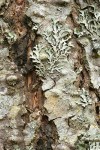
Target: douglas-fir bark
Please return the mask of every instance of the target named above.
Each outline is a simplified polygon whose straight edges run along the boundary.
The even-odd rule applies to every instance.
[[[100,51],[99,53],[100,45],[100,18],[99,1],[88,1],[84,0],[80,1],[72,0],[54,0],[56,1],[48,0],[8,0],[7,2],[2,0],[0,3],[0,33],[1,31],[0,40],[0,118],[0,150],[73,150],[100,149],[100,88],[100,79],[99,75],[100,69]]]

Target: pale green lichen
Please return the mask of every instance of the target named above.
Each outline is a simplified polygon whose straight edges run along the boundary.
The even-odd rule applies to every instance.
[[[61,62],[63,63],[67,60],[67,56],[69,55],[72,45],[70,41],[71,37],[71,33],[72,33],[70,29],[69,30],[67,26],[65,29],[62,25],[57,22],[53,21],[52,24],[52,30],[49,32],[45,32],[43,36],[45,41],[46,45],[42,43],[40,43],[34,47],[33,52],[32,52],[30,57],[32,58],[34,65],[35,63],[37,74],[40,76],[45,77],[49,75],[53,75],[55,73],[60,72],[63,66],[62,67]]]
[[[11,107],[15,105],[15,106],[19,104],[20,102],[20,96],[18,92],[17,94],[13,96],[11,95],[7,95],[7,96],[0,94],[0,119],[3,119],[9,112],[11,108]]]
[[[89,146],[90,150],[99,150],[100,148],[100,142],[95,142],[91,141],[93,142],[89,142]]]
[[[85,144],[85,141],[80,139],[76,142],[75,146],[76,144],[75,149],[76,150],[88,150],[89,148],[89,143],[87,141]]]
[[[21,147],[20,149],[18,145],[14,145],[13,148],[13,150],[21,150]],[[34,150],[33,146],[26,146],[26,150]]]
[[[0,20],[0,31],[1,35],[0,36],[1,36],[0,43],[2,44],[4,42],[5,38],[9,44],[10,44],[14,43],[17,39],[17,35],[15,34],[13,30],[11,30],[9,25],[7,24],[9,23],[5,23],[1,18]]]
[[[79,137],[77,142],[76,143],[76,147],[77,149],[75,150],[99,150],[100,148],[100,131],[98,127],[96,126],[91,125],[88,131]]]
[[[13,148],[15,150],[21,150],[18,145],[14,145]]]
[[[35,133],[38,128],[38,126],[36,122],[37,121],[33,121],[29,123],[28,122],[27,126],[26,126],[24,131],[23,132],[25,136],[24,137],[25,144],[27,145],[27,146],[31,144],[31,143],[34,139],[35,137]]]
[[[100,148],[100,142],[92,141],[87,141],[82,140],[78,141],[78,142],[76,146],[76,150],[99,150]]]
[[[96,143],[96,141],[100,142],[100,129],[95,125],[96,126],[91,125],[89,129],[84,135],[82,139],[85,140],[91,141],[95,141]]]
[[[80,102],[75,102],[78,104],[82,106],[83,107],[85,107],[92,104],[92,100],[90,96],[88,91],[83,88],[82,89],[79,93],[80,95]]]
[[[34,149],[33,145],[29,146],[26,146],[26,150],[34,150]]]
[[[79,16],[77,21],[80,25],[80,29],[79,27],[75,29],[74,33],[79,37],[81,37],[85,36],[90,38],[92,46],[93,49],[97,49],[100,48],[100,11],[99,6],[95,5],[89,5],[89,6],[82,10],[79,10]]]

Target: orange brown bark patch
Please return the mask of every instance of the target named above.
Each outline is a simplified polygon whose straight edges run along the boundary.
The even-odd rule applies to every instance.
[[[25,0],[15,0],[18,5],[22,5],[23,4]]]

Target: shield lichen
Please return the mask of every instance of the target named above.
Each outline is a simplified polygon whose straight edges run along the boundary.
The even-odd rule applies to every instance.
[[[100,13],[99,6],[95,5],[89,5],[89,6],[82,10],[79,10],[79,16],[77,21],[80,25],[80,29],[78,28],[75,29],[74,33],[79,37],[81,37],[86,36],[90,38],[92,42],[92,47],[93,49],[97,49],[100,48]]]
[[[82,105],[80,106],[85,107],[92,104],[92,100],[90,96],[88,91],[83,88],[82,89],[80,92],[80,99],[81,97],[80,102],[77,102],[77,104]]]
[[[35,63],[37,74],[42,77],[47,77],[49,75],[53,75],[55,73],[60,72],[63,66],[62,67],[60,62],[64,63],[67,60],[68,63],[67,56],[69,55],[70,51],[70,50],[72,46],[71,41],[70,43],[71,35],[72,31],[67,27],[65,28],[57,22],[55,21],[53,21],[52,24],[52,30],[48,32],[48,31],[44,33],[43,38],[44,36],[45,43],[48,43],[44,46],[43,47],[43,43],[40,43],[34,47],[33,52],[32,52],[30,57],[32,58],[34,65]]]

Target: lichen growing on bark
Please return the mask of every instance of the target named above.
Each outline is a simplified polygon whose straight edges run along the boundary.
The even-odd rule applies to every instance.
[[[0,28],[1,32],[0,39],[0,110],[0,150],[48,150],[46,149],[55,150],[85,150],[90,147],[91,149],[94,148],[99,147],[99,142],[94,141],[100,139],[100,133],[98,130],[100,122],[100,117],[99,88],[99,54],[100,41],[99,43],[100,16],[98,4],[98,0],[93,1],[91,0],[79,0],[75,1],[65,0],[22,0],[1,0],[0,3]],[[30,56],[30,52],[32,49],[31,58]],[[98,119],[96,123],[96,118]],[[22,75],[23,72],[24,78]]]
[[[1,36],[0,42],[1,44],[5,42],[5,39],[9,44],[13,44],[17,39],[17,37],[16,33],[14,33],[13,29],[12,31],[8,23],[5,23],[1,18],[0,20],[0,31],[1,33],[0,38]]]
[[[79,15],[77,21],[80,25],[80,28],[76,28],[74,32],[78,37],[84,37],[84,36],[89,38],[91,41],[92,46],[92,50],[96,50],[98,51],[96,52],[100,51],[100,40],[99,36],[100,38],[100,14],[99,5],[95,4],[91,5],[90,5],[85,8],[86,9],[80,10],[79,11]],[[97,49],[99,49],[99,50],[98,50]]]
[[[66,26],[65,28],[63,27],[62,26],[62,25],[55,21],[52,21],[52,30],[50,31],[46,31],[43,36],[47,44],[44,47],[43,43],[40,43],[33,48],[33,54],[32,52],[30,58],[32,58],[32,60],[36,67],[36,71],[38,75],[42,77],[46,77],[52,75],[52,76],[57,72],[58,72],[58,74],[63,67],[60,63],[62,60],[62,64],[65,60],[66,61],[68,60],[66,59],[70,52],[72,45],[70,41],[71,39],[71,35],[72,31]]]
[[[81,96],[80,102],[77,102],[77,104],[83,106],[81,107],[85,107],[92,104],[92,100],[90,96],[88,90],[87,92],[84,88],[79,92],[80,94],[80,98]]]

